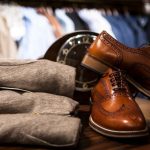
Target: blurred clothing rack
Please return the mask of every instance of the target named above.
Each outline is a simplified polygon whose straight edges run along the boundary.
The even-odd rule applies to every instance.
[[[16,3],[23,6],[39,7],[40,6],[49,6],[55,8],[67,7],[80,8],[96,8],[109,9],[111,10],[116,9],[120,12],[128,11],[129,12],[133,14],[139,14],[150,15],[150,0],[1,0],[0,2],[3,3],[10,3],[10,4],[15,2]]]

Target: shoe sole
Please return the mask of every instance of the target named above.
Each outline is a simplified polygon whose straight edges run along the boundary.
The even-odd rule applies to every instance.
[[[115,69],[119,69],[117,68],[116,68],[105,62],[97,59],[96,58],[91,56],[92,55],[86,54],[83,59],[81,63],[81,65],[100,74],[102,74],[110,67],[114,68]],[[145,95],[149,97],[150,97],[150,91],[149,91],[135,81],[134,79],[127,75],[127,77],[126,77],[129,82],[133,85],[141,92]]]
[[[109,137],[120,138],[134,138],[145,137],[149,135],[147,126],[144,130],[130,131],[121,131],[111,130],[103,127],[99,125],[94,122],[91,116],[90,115],[89,121],[89,125],[92,129],[101,134]]]

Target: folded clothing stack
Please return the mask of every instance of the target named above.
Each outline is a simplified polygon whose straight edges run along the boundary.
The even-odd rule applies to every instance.
[[[9,59],[11,60],[4,59],[0,59],[0,87],[15,88],[19,89],[18,88],[29,91],[39,92],[43,92],[52,93],[57,95],[61,95],[69,97],[72,97],[75,86],[75,68],[74,68],[70,66],[59,64],[61,63],[54,62],[47,60],[33,60],[35,61],[27,60],[17,60]]]
[[[37,145],[41,145],[59,147],[75,146],[77,143],[79,138],[80,120],[77,118],[66,116],[57,115],[53,115],[47,114],[49,115],[36,114],[38,115],[32,114],[3,114],[1,115],[0,116],[0,143],[9,143],[18,144]]]
[[[29,60],[20,61],[22,60],[1,60],[0,63],[0,88],[1,86],[0,95],[0,143],[9,143],[35,145],[41,145],[57,147],[66,147],[75,146],[78,142],[81,129],[81,123],[80,119],[74,116],[76,114],[79,103],[75,101],[71,98],[73,94],[75,85],[75,69],[72,67],[45,60],[27,61]]]
[[[1,90],[0,93],[0,114],[5,114],[20,113],[24,113],[43,114],[47,114],[64,115],[68,115],[75,114],[78,108],[78,102],[73,100],[70,98],[63,96],[56,95],[48,93],[38,92],[20,92],[9,90]]]

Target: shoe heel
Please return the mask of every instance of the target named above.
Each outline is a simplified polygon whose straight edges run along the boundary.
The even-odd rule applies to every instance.
[[[102,74],[106,71],[109,67],[97,60],[90,56],[91,55],[86,54],[83,59],[81,63],[81,65],[89,69],[99,73]]]

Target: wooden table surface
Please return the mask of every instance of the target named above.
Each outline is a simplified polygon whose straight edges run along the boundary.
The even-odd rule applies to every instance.
[[[89,109],[90,109],[89,105],[81,105],[80,108],[78,116],[80,117],[83,125],[83,130],[80,138],[79,143],[76,148],[68,148],[72,150],[74,149],[77,150],[126,150],[130,149],[137,150],[150,150],[150,136],[146,138],[138,139],[119,139],[109,138],[99,134],[100,133],[97,133],[90,128],[88,124],[88,120],[90,112]],[[0,150],[55,150],[56,148],[41,147],[37,146],[38,147],[28,146],[5,145],[1,145],[0,148]]]

